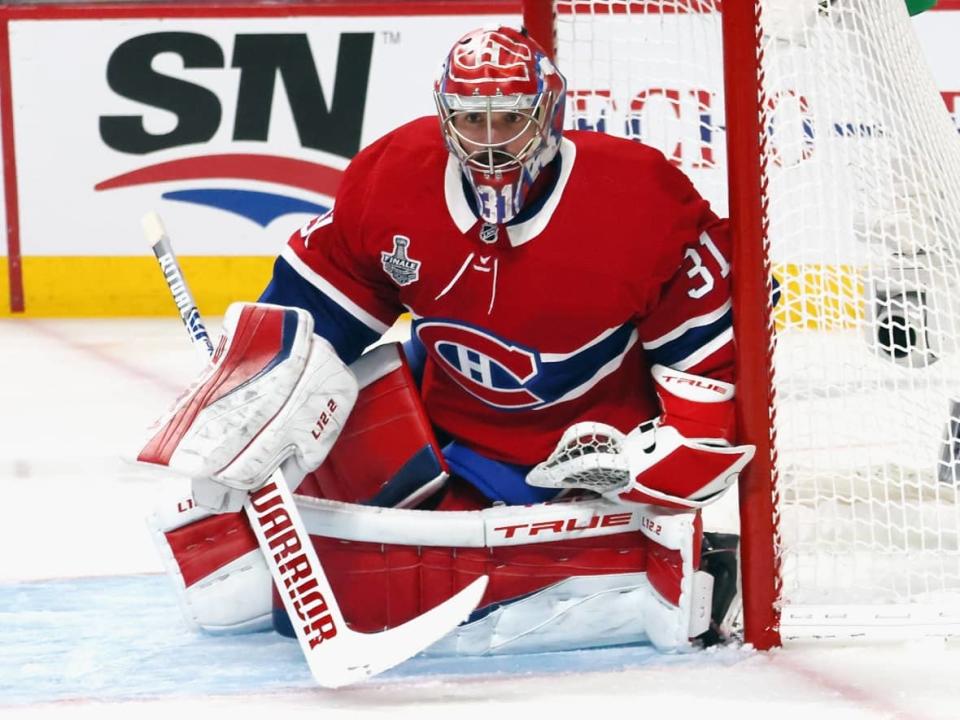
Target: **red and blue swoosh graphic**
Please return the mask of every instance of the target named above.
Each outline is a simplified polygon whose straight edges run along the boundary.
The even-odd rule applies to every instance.
[[[273,183],[333,198],[342,178],[343,171],[321,164],[279,156],[259,154],[216,154],[179,159],[150,165],[105,180],[95,185],[96,192],[146,184],[204,179],[249,180]],[[278,193],[232,188],[198,188],[171,191],[161,194],[164,199],[186,202],[215,208],[242,216],[264,227],[278,217],[292,213],[324,214],[330,206]]]

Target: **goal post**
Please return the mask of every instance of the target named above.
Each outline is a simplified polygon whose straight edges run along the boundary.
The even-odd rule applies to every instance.
[[[612,133],[654,145],[686,172],[720,215],[729,215],[734,236],[734,318],[738,360],[738,414],[743,441],[758,445],[757,455],[739,484],[745,640],[762,649],[802,637],[887,637],[960,634],[960,143],[914,35],[905,0],[525,0],[524,19],[531,34],[547,47],[568,79],[567,127]]]
[[[740,441],[756,445],[755,461],[742,471],[738,486],[739,506],[751,510],[740,514],[741,554],[741,586],[744,618],[751,618],[744,626],[744,640],[762,650],[780,645],[780,571],[777,552],[775,463],[765,460],[775,458],[774,429],[771,425],[771,408],[775,407],[773,368],[774,325],[771,304],[763,300],[772,296],[770,259],[765,247],[767,225],[763,189],[765,185],[764,163],[756,161],[763,156],[761,118],[757,99],[762,97],[757,31],[759,24],[759,5],[752,0],[739,2],[726,1],[722,22],[722,34],[727,146],[728,211],[734,242],[733,302],[735,310],[735,350],[738,378],[753,378],[753,382],[738,382],[736,403]]]

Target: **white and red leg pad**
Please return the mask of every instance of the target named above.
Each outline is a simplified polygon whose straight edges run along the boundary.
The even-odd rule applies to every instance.
[[[412,507],[422,502],[442,488],[448,477],[448,470],[435,435],[423,409],[418,391],[400,344],[394,343],[373,348],[350,366],[361,389],[356,403],[336,443],[321,467],[306,477],[295,493],[308,496],[387,507]]]
[[[660,649],[675,649],[687,646],[689,639],[708,631],[713,590],[713,576],[699,570],[702,533],[702,525],[699,513],[646,506],[640,531],[649,539],[647,565],[647,579],[653,592],[645,598],[644,619],[650,642]]]
[[[664,652],[689,647],[689,639],[708,629],[712,577],[695,571],[699,560],[700,526],[696,515],[599,501],[587,501],[469,511],[435,512],[366,508],[303,498],[297,502],[349,626],[360,632],[372,632],[399,625],[429,609],[483,573],[490,579],[479,609],[465,623],[430,650],[430,654],[480,654],[541,651],[649,641]],[[289,635],[291,629],[281,606],[275,601],[275,629]]]
[[[641,585],[646,561],[646,544],[640,533],[632,532],[611,536],[525,546],[486,548],[427,547],[351,541],[311,536],[350,627],[359,632],[374,632],[397,626],[434,607],[481,575],[487,574],[490,582],[479,608],[464,624],[481,623],[488,617],[497,621],[495,628],[472,628],[449,639],[432,653],[436,654],[484,654],[495,650],[516,652],[531,649],[520,642],[547,619],[541,613],[531,616],[525,607],[519,624],[510,613],[504,622],[500,608],[575,578],[596,578],[598,588]],[[617,639],[593,626],[588,637],[562,632],[563,649],[579,646],[617,644]],[[289,621],[274,592],[274,626],[282,635],[293,636]],[[631,612],[631,636],[625,642],[644,640],[643,623]],[[536,649],[545,650],[547,640],[538,636]],[[576,604],[587,598],[577,596],[568,599]]]
[[[182,613],[190,627],[213,633],[233,633],[266,630],[271,626],[271,578],[252,530],[243,512],[216,514],[195,506],[191,498],[186,497],[162,505],[147,520],[166,571],[173,581]]]

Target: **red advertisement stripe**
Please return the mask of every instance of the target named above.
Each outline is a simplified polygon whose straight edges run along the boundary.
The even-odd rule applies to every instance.
[[[342,171],[318,164],[291,158],[254,154],[219,154],[174,160],[145,167],[104,180],[95,186],[96,191],[175,180],[217,179],[246,179],[276,183],[334,197],[342,177]]]

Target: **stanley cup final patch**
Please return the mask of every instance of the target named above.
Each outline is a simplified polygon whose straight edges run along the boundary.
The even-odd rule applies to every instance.
[[[410,258],[407,254],[411,239],[401,235],[394,235],[393,240],[393,249],[391,253],[381,251],[381,261],[384,271],[400,286],[406,286],[418,280],[421,262]]]

